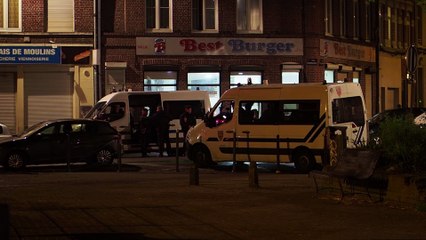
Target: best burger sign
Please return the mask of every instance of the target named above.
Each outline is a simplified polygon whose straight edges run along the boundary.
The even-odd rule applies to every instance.
[[[303,55],[303,40],[298,38],[178,38],[172,37],[159,38],[141,37],[136,39],[136,54],[139,55]]]

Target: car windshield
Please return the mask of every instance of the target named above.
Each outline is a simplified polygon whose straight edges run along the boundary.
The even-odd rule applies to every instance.
[[[38,123],[28,128],[22,132],[19,136],[22,137],[27,137],[38,131],[40,129],[47,125],[47,122],[41,122],[39,123]]]

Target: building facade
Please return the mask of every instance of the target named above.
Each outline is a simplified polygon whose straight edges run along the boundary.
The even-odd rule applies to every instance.
[[[299,1],[245,0],[115,0],[107,1],[93,0],[2,0],[0,11],[0,121],[6,124],[16,133],[39,121],[54,118],[79,117],[101,97],[109,92],[134,90],[153,91],[196,89],[209,90],[213,105],[226,89],[250,82],[254,84],[282,83],[293,84],[308,82],[359,82],[363,88],[369,115],[401,105],[423,104],[425,96],[424,54],[425,50],[425,8],[417,4],[416,0],[303,0]],[[404,81],[407,76],[406,51],[413,43],[418,51],[419,60],[411,81]]]
[[[101,73],[102,95],[117,90],[139,90],[150,91],[192,89],[209,90],[213,104],[224,91],[239,84],[247,84],[249,80],[254,84],[279,83],[291,84],[306,82],[322,82],[353,81],[361,83],[369,100],[369,111],[374,112],[372,101],[376,93],[376,44],[373,26],[375,5],[369,1],[353,0],[338,1],[334,0],[277,1],[269,0],[179,0],[151,0],[147,1],[131,0],[116,0],[115,3],[102,6],[103,31],[101,57],[104,71]]]
[[[424,56],[425,52],[425,43],[423,39],[426,39],[424,28],[426,19],[425,16],[426,6],[423,4],[416,4],[420,1],[404,1],[400,0],[384,1],[379,1],[379,36],[380,36],[378,49],[380,50],[379,59],[379,98],[377,99],[378,109],[381,110],[390,109],[399,107],[424,106],[426,88],[425,83],[426,80],[424,72],[425,66]],[[413,45],[417,51],[417,57],[414,71],[410,74],[410,67],[406,59],[407,51]]]
[[[82,109],[94,105],[93,69],[90,56],[94,45],[93,34],[93,1],[87,0],[2,0],[0,6],[0,122],[5,123],[14,133],[18,133],[30,126],[38,122],[49,119],[79,117]]]

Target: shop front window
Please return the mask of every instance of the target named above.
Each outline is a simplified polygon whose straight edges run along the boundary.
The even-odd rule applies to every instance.
[[[325,70],[324,74],[324,78],[327,84],[328,83],[334,83],[334,71],[332,70]]]
[[[359,74],[360,76],[359,72],[355,71],[354,73],[353,71],[353,76],[352,81],[355,83],[359,83]]]
[[[175,71],[147,71],[145,72],[144,73],[144,78],[143,87],[144,91],[150,92],[169,91],[176,91],[177,89],[177,72]]]
[[[298,70],[292,70],[294,71],[288,70],[290,71],[283,71],[282,74],[282,83],[285,84],[296,84],[300,83],[299,75],[300,77],[300,75]]]
[[[213,106],[219,99],[220,97],[220,73],[218,72],[192,72],[188,73],[188,89],[191,90],[199,90],[208,91],[209,93],[210,101]]]
[[[261,72],[253,71],[235,71],[230,73],[230,88],[233,88],[239,86],[237,85],[256,84],[262,84],[262,74]]]

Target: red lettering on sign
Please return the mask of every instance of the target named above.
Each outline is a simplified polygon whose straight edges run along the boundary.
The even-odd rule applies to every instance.
[[[184,47],[184,51],[190,51],[188,52],[199,51],[206,52],[213,51],[217,50],[223,47],[223,43],[219,42],[221,41],[213,42],[202,42],[196,43],[198,42],[193,39],[184,39],[180,40],[180,45]]]

